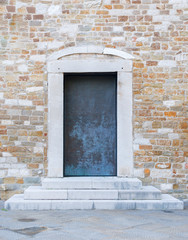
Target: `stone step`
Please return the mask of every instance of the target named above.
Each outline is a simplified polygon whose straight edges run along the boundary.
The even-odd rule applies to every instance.
[[[119,209],[126,210],[130,209],[133,210],[137,209],[150,210],[179,210],[183,209],[183,202],[174,198],[171,196],[166,194],[162,194],[162,200],[25,200],[23,193],[15,195],[5,202],[5,208],[13,210],[68,210],[75,209],[82,210],[101,209],[112,210]]]
[[[42,187],[45,189],[139,189],[142,187],[142,183],[139,179],[135,178],[112,177],[66,177],[64,178],[45,178],[42,182]]]
[[[81,200],[133,200],[157,200],[161,199],[161,191],[151,186],[142,187],[141,189],[137,190],[110,190],[112,189],[106,190],[107,189],[99,190],[91,190],[87,189],[83,190],[67,189],[43,189],[42,187],[38,186],[32,186],[25,190],[24,195],[24,199],[27,200]]]

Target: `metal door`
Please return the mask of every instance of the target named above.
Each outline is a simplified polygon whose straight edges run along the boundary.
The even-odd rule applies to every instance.
[[[116,99],[117,91],[117,73],[103,73],[97,74],[91,73],[89,74],[65,74],[64,81],[64,176],[113,176],[117,175],[117,118],[116,107],[117,103]]]

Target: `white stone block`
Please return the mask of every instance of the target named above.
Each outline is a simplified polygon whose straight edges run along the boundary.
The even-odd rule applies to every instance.
[[[22,8],[23,7],[27,5],[26,3],[18,1],[16,1],[16,9]]]
[[[21,115],[21,110],[15,109],[8,109],[7,112],[9,115]]]
[[[36,130],[39,131],[43,131],[44,127],[45,126],[38,125],[37,127],[36,125]]]
[[[144,176],[144,169],[134,169],[134,176],[136,177],[143,178]]]
[[[160,200],[161,198],[161,191],[151,186],[146,186],[148,187],[142,187],[142,189],[138,190],[119,190],[118,197],[119,200]]]
[[[31,174],[31,170],[27,169],[20,169],[20,176],[24,177],[29,176],[33,175]]]
[[[16,99],[6,99],[5,102],[5,104],[10,105],[18,105],[18,100]]]
[[[160,188],[162,191],[171,190],[173,189],[173,184],[169,184],[163,183],[165,184],[160,184]]]
[[[11,120],[1,120],[1,124],[4,125],[12,125],[13,123],[13,121]]]
[[[37,49],[42,50],[46,49],[48,44],[47,42],[38,42],[37,45],[38,46]]]
[[[59,30],[59,31],[61,34],[65,34],[70,37],[74,37],[78,31],[78,26],[74,24],[66,24],[62,25],[62,26]]]
[[[179,21],[180,20],[180,16],[174,15],[170,16],[172,15],[154,15],[153,18],[153,22],[157,22],[170,21]]]
[[[51,208],[51,200],[41,200],[43,201],[37,200],[24,200],[24,198],[23,194],[17,194],[15,195],[5,202],[5,207],[6,209],[15,210],[50,210]]]
[[[87,200],[80,200],[82,201],[78,200],[54,200],[52,201],[51,202],[51,209],[54,210],[58,209],[65,210],[91,210],[93,207],[93,201]]]
[[[7,170],[1,170],[0,168],[0,177],[2,177],[2,178],[7,176]]]
[[[168,107],[175,106],[175,100],[169,100],[167,101],[163,101],[163,105],[167,106]]]
[[[14,64],[14,61],[10,60],[4,60],[6,61],[2,61],[3,66],[4,65],[8,65],[9,66]]]
[[[72,72],[96,72],[96,68],[98,72],[105,72],[124,71],[131,72],[132,70],[132,62],[131,60],[127,60],[119,59],[116,61],[112,60],[108,60],[102,59],[89,61],[84,59],[79,59],[81,60],[74,60],[76,61],[68,60],[64,60],[54,61],[48,62],[47,68],[50,73],[54,72],[55,73],[60,73],[65,72],[63,73]]]
[[[122,32],[123,30],[124,29],[120,26],[113,26],[113,31],[116,32]]]
[[[118,191],[116,190],[68,190],[68,199],[71,200],[81,200],[79,199],[88,200],[105,199],[110,199],[117,200],[118,198]]]
[[[89,8],[97,8],[101,6],[102,0],[85,0],[84,3],[84,5],[86,9]]]
[[[12,169],[8,169],[8,176],[15,177],[23,177],[30,176],[31,175],[31,171],[28,169],[20,169],[14,168],[16,169],[10,168]]]
[[[137,200],[136,202],[136,206],[135,208],[139,210],[163,210],[163,202],[159,200],[147,200],[143,201],[141,200]]]
[[[44,152],[44,148],[42,147],[34,147],[34,153],[43,153]]]
[[[29,124],[30,126],[30,121],[24,121],[24,125],[28,126]]]
[[[0,157],[0,163],[5,163],[6,162],[6,158],[4,157]]]
[[[188,3],[187,0],[169,0],[169,4],[187,4]]]
[[[152,126],[152,121],[145,121],[142,126],[144,128],[150,128],[151,130]]]
[[[169,128],[161,128],[157,130],[159,132],[157,133],[163,134],[172,133],[173,131],[173,129]]]
[[[49,108],[48,113],[48,130],[49,128],[48,135],[48,176],[51,177],[63,177],[63,114],[62,114],[64,110],[63,109],[63,74],[49,74],[48,81],[49,86],[48,89],[48,103],[49,101],[48,108]]]
[[[168,178],[172,177],[173,174],[171,169],[151,169],[150,176],[153,178],[158,178],[160,176],[162,178]]]
[[[41,62],[45,62],[46,60],[46,55],[31,55],[30,58],[31,61]]]
[[[5,157],[11,157],[13,155],[11,153],[7,152],[2,152],[2,156]]]
[[[20,169],[26,169],[27,165],[22,163],[18,163],[14,164],[15,163],[11,164],[10,168],[14,168],[13,169],[15,168]]]
[[[17,161],[17,157],[6,157],[6,161],[10,163],[16,163]]]
[[[48,9],[48,15],[53,16],[57,16],[61,14],[61,5],[51,5]]]
[[[168,134],[169,139],[173,140],[174,139],[179,139],[179,134],[175,133],[172,133]]]
[[[113,37],[112,40],[112,42],[124,42],[125,40],[125,38],[123,37]]]
[[[143,138],[142,134],[137,134],[137,132],[134,136],[134,144],[149,145],[151,145],[150,140],[150,139]]]
[[[36,110],[39,111],[44,111],[44,106],[36,106]]]
[[[26,106],[32,106],[32,101],[28,100],[19,99],[18,102],[19,105]]]
[[[54,188],[55,189],[105,189],[140,189],[142,185],[142,183],[139,179],[135,178],[112,177],[104,178],[106,177],[70,177],[68,178],[45,178],[42,182],[42,184],[43,188],[48,189]]]
[[[116,210],[120,209],[129,210],[134,210],[136,207],[135,201],[129,200],[95,200],[94,203],[94,209],[105,210]]]
[[[53,41],[48,43],[48,49],[52,49],[61,47],[63,44],[61,41],[57,41],[55,40]],[[70,30],[70,29],[69,28],[69,30]]]
[[[7,176],[16,177],[20,177],[20,173],[19,169],[8,169],[8,173]]]
[[[159,60],[158,66],[161,67],[176,67],[176,61],[170,60],[161,60],[160,62]]]
[[[19,141],[15,141],[15,146],[20,146],[21,144],[21,142]]]
[[[20,65],[18,67],[18,71],[21,72],[27,72],[28,70],[28,66],[25,64]]]
[[[67,199],[67,190],[46,190],[39,186],[32,186],[25,190],[24,195],[24,199],[27,200],[56,200],[60,199],[63,200]]]
[[[36,4],[36,14],[43,14],[47,13],[48,8],[48,4],[45,4],[40,3]]]
[[[176,199],[168,195],[162,195],[162,200],[24,200],[23,194],[18,194],[20,195],[15,195],[5,202],[5,208],[12,210],[52,210],[57,209],[68,210],[73,209],[71,210],[101,209],[111,210],[118,209],[124,210],[133,209],[156,210],[166,210],[183,209],[183,202]]]

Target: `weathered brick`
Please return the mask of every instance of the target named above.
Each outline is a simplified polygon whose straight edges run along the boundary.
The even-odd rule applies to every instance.
[[[158,61],[147,61],[146,64],[148,66],[157,66],[158,65]]]
[[[160,169],[170,169],[171,167],[171,163],[157,163],[155,166],[155,168]]]
[[[36,11],[35,7],[28,7],[26,8],[28,13],[32,13],[31,14],[36,12]]]
[[[164,112],[164,115],[168,117],[176,117],[176,112],[171,111],[169,112]]]
[[[118,19],[119,22],[126,22],[128,20],[128,16],[119,16]]]
[[[7,11],[10,12],[15,12],[15,6],[6,6]]]
[[[36,15],[33,15],[33,20],[43,20],[44,19],[44,15],[40,14]]]

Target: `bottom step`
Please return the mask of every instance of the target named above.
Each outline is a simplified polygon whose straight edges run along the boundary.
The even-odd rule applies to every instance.
[[[116,209],[131,210],[137,209],[148,210],[180,210],[184,207],[182,201],[178,200],[171,196],[166,194],[162,194],[162,200],[24,200],[24,195],[22,194],[15,195],[5,202],[5,208],[12,210],[54,210],[58,209],[65,210],[84,210],[99,209],[112,210]]]

